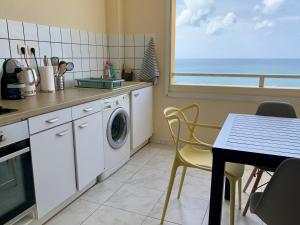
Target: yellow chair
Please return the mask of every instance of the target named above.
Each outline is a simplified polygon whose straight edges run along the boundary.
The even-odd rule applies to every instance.
[[[171,135],[176,147],[176,155],[174,160],[172,169],[167,193],[162,215],[161,220],[161,224],[163,224],[165,218],[168,205],[173,186],[174,181],[178,167],[183,166],[183,170],[178,193],[177,198],[180,198],[181,193],[187,169],[187,167],[196,168],[208,171],[212,171],[212,145],[204,142],[197,138],[194,131],[198,128],[221,129],[217,126],[197,123],[199,115],[199,107],[197,104],[193,104],[180,109],[179,108],[169,107],[164,110],[164,115],[167,121]],[[225,169],[225,175],[228,179],[230,183],[230,224],[234,225],[235,205],[235,191],[236,183],[238,182],[239,209],[241,209],[241,181],[244,171],[244,165],[231,163],[227,163]],[[187,131],[187,136],[183,137],[182,129],[185,127]],[[189,120],[190,114],[193,114],[193,119]]]

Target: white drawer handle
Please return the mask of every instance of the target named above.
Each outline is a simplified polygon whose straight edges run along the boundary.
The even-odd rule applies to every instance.
[[[68,130],[63,131],[62,132],[55,134],[60,137],[61,137],[67,134],[68,132]]]
[[[82,111],[86,112],[89,112],[95,110],[91,107],[89,108],[87,108]]]
[[[134,94],[134,97],[137,97],[141,94],[136,93],[138,94]]]
[[[84,123],[80,125],[79,124],[79,128],[84,128],[88,126],[88,123]]]
[[[57,117],[52,119],[46,120],[46,122],[51,124],[56,122],[60,119]]]

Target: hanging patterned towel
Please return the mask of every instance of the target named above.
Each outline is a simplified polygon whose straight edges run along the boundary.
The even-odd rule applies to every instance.
[[[155,50],[155,45],[154,40],[155,39],[151,38],[148,44],[148,46],[144,56],[142,67],[141,71],[139,75],[139,79],[142,81],[146,81],[156,83],[159,76],[159,71],[156,57]]]

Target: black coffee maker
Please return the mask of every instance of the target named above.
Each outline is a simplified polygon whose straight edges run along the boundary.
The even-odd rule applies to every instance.
[[[21,94],[21,90],[20,89],[25,85],[23,84],[18,83],[18,78],[17,74],[21,72],[22,70],[22,66],[17,60],[13,59],[7,59],[3,64],[3,74],[1,80],[1,95],[2,99],[12,100],[16,100],[24,98]]]

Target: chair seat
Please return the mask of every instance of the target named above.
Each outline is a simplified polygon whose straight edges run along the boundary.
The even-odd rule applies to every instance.
[[[179,154],[182,159],[183,160],[187,163],[190,164],[195,167],[210,171],[212,170],[212,152],[209,150],[197,148],[191,145],[186,145],[181,149],[179,150]],[[244,165],[233,163],[226,163],[225,172],[226,175],[232,176],[236,178],[240,178],[243,176],[244,170]]]
[[[256,192],[252,194],[251,193],[250,200],[250,211],[253,213],[254,212],[256,207],[257,207],[258,203],[260,200],[263,194],[263,192]]]

